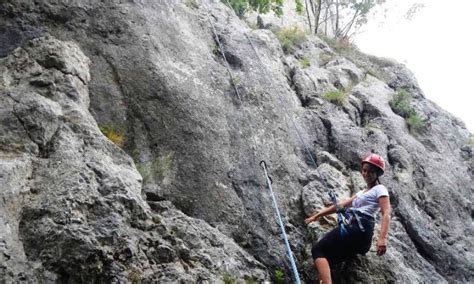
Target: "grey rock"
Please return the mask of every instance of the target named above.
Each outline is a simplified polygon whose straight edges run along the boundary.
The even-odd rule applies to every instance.
[[[0,165],[2,169],[2,217],[0,221],[1,233],[2,271],[1,278],[7,281],[96,281],[119,282],[128,280],[146,279],[158,271],[157,265],[181,263],[182,256],[192,262],[195,257],[200,264],[199,268],[188,267],[176,274],[181,279],[197,279],[202,274],[211,279],[219,279],[224,270],[243,278],[249,275],[260,280],[269,279],[262,265],[227,237],[203,222],[185,216],[178,211],[161,217],[153,214],[141,194],[142,178],[137,171],[131,158],[102,135],[88,110],[88,59],[73,43],[63,43],[50,37],[36,39],[29,44],[27,49],[20,49],[4,60],[9,63],[2,65],[3,78],[15,77],[19,80],[3,81],[3,89],[6,94],[1,98],[8,103],[2,106],[3,117],[18,120],[24,132],[10,131],[11,124],[6,124],[5,141],[28,139],[39,149],[38,153],[19,146],[15,151],[3,147]],[[202,244],[186,257],[186,247],[196,244],[195,240],[181,234],[190,232],[190,225],[213,233],[199,235]],[[55,81],[56,86],[48,85],[49,91],[40,90],[45,87],[28,83],[32,70],[41,72],[45,79]],[[55,64],[44,63],[39,67],[33,62],[42,61],[47,62],[51,53],[60,55],[53,60]],[[174,207],[165,207],[161,211],[171,211]],[[211,262],[198,261],[207,257]],[[181,219],[187,219],[184,228]],[[224,247],[220,251],[212,248]]]
[[[356,84],[361,81],[364,77],[365,73],[346,58],[338,58],[334,60],[327,63],[325,67],[334,75],[336,79],[333,83],[335,85],[339,85],[345,90],[349,89],[352,86]]]
[[[303,218],[329,201],[325,188],[335,190],[339,197],[350,196],[365,186],[359,173],[361,156],[374,150],[387,160],[387,170],[381,181],[390,189],[393,212],[388,255],[378,259],[373,252],[335,268],[336,282],[468,282],[472,277],[472,166],[471,135],[462,122],[424,98],[415,79],[403,65],[357,53],[349,59],[337,54],[323,41],[313,36],[286,56],[270,30],[251,30],[219,1],[200,1],[194,6],[185,1],[69,2],[20,0],[0,3],[0,39],[0,69],[0,279],[10,282],[122,282],[145,281],[174,282],[221,282],[225,279],[265,281],[281,266],[290,280],[290,271],[272,204],[259,162],[265,160],[303,281],[310,282],[317,280],[309,252],[312,243],[335,225],[332,217],[306,228]],[[405,88],[413,94],[412,105],[427,122],[424,130],[412,134],[403,118],[394,113],[388,104],[398,88]],[[347,102],[338,106],[323,99],[324,92],[338,89],[348,91]],[[122,148],[110,142],[98,127],[110,126],[123,136]],[[223,57],[218,50],[209,19],[214,25],[235,81],[231,83]],[[318,168],[328,183],[320,178],[307,152],[324,159]],[[302,58],[309,58],[311,66],[303,69],[298,62]]]
[[[388,152],[388,157],[394,167],[396,167],[402,170],[410,170],[410,166],[412,163],[409,153],[403,147],[399,146],[393,146]],[[397,170],[396,168],[395,171]]]
[[[325,151],[321,151],[317,153],[316,157],[320,164],[321,163],[326,163],[330,165],[340,171],[344,171],[345,167],[345,165],[330,153]]]
[[[409,70],[404,65],[400,64],[389,66],[383,68],[383,78],[391,88],[396,89],[404,89],[409,91],[413,94],[418,95],[423,97],[422,92],[415,78],[413,73]]]
[[[332,190],[338,195],[338,199],[350,197],[350,191],[349,184],[345,176],[339,170],[326,163],[322,163],[317,169],[310,173],[309,178],[311,182],[303,188],[303,204],[306,215],[313,213],[324,207],[325,205],[332,204],[328,194]]]

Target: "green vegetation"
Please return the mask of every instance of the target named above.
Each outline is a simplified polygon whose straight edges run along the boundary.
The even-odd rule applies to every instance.
[[[380,6],[387,0],[312,0],[307,2],[306,9],[307,21],[310,29],[315,35],[322,31],[326,35],[329,33],[334,35],[337,39],[348,39],[364,25],[367,24],[369,12],[373,10],[376,6]]]
[[[368,75],[369,75],[376,78],[380,79],[380,77],[377,73],[376,69],[375,69],[370,66],[366,65],[366,66],[362,68],[364,68],[366,72],[366,74],[365,72],[366,79]]]
[[[420,115],[415,112],[414,111],[407,119],[406,117],[406,121],[410,130],[416,132],[426,127],[426,122]]]
[[[233,76],[231,80],[230,78],[230,83],[235,86],[238,86],[236,85],[240,84],[241,80],[239,76],[234,76],[234,78]]]
[[[222,56],[221,53],[220,49],[218,45],[216,45],[212,48],[212,52],[215,56],[219,57]]]
[[[372,121],[371,121],[366,117],[364,117],[363,122],[364,128],[366,128],[369,132],[374,132],[376,130],[380,130],[381,128],[378,124]]]
[[[278,268],[275,270],[274,277],[276,282],[279,283],[283,283],[285,277],[285,273],[283,269],[282,268]]]
[[[136,283],[140,283],[141,279],[141,274],[140,272],[136,270],[132,270],[129,274],[128,276],[128,280],[130,280],[130,282],[134,284]]]
[[[302,15],[304,12],[304,8],[305,10],[303,3],[302,4],[301,0],[295,0],[296,8],[296,12],[300,15]]]
[[[356,56],[356,54],[358,51],[357,47],[348,40],[344,39],[331,38],[331,37],[323,35],[318,35],[321,39],[325,41],[335,52],[341,56],[351,59]]]
[[[152,175],[151,174],[150,166],[146,164],[138,164],[137,162],[136,167],[138,171],[142,177],[143,178],[143,182],[144,184],[148,182],[150,179]]]
[[[231,275],[227,272],[223,272],[225,273],[222,273],[222,279],[225,284],[233,284],[237,283],[236,278]]]
[[[396,64],[393,60],[385,58],[380,58],[373,56],[365,54],[358,49],[356,45],[351,44],[349,40],[340,40],[332,38],[322,35],[318,35],[322,40],[328,44],[328,46],[338,54],[338,56],[344,57],[352,62],[361,69],[365,70],[367,74],[380,79],[380,74],[384,73],[383,68],[388,66],[392,66]],[[318,56],[321,62],[320,65],[325,65],[337,56],[330,53],[322,53]]]
[[[199,8],[199,3],[198,5],[197,0],[186,0],[185,3],[186,6],[190,8],[197,9]]]
[[[410,131],[417,132],[421,130],[426,127],[426,122],[411,106],[412,95],[407,91],[403,89],[399,89],[390,102],[390,106],[395,113],[403,117],[406,121]]]
[[[138,148],[134,148],[132,149],[130,154],[135,163],[138,164],[139,162],[139,161],[141,154],[140,150]]]
[[[242,18],[245,14],[247,12],[248,6],[248,1],[246,0],[229,0],[229,2],[232,8],[239,17]],[[226,0],[221,0],[226,4],[227,6],[227,2]]]
[[[340,106],[344,105],[347,99],[348,93],[340,90],[336,90],[338,91],[330,91],[323,94],[323,98],[335,104]]]
[[[372,62],[378,66],[383,67],[381,68],[386,67],[394,66],[396,63],[397,62],[392,59],[383,57],[379,57],[371,55],[367,55],[368,59]]]
[[[105,125],[99,127],[100,131],[110,140],[115,144],[120,147],[122,147],[124,142],[124,136],[123,131],[118,130],[117,128],[112,126]]]
[[[292,26],[284,28],[283,29],[275,33],[278,39],[279,40],[284,52],[287,53],[294,51],[294,47],[302,43],[306,40],[306,35],[304,31],[302,30],[297,26]]]
[[[310,65],[310,60],[308,58],[304,57],[302,58],[300,58],[299,61],[303,69],[308,68],[311,64]]]
[[[336,56],[332,54],[328,53],[320,53],[319,56],[320,65],[323,66],[324,66],[335,58]]]
[[[245,281],[245,284],[252,284],[256,283],[256,280],[252,277],[246,276],[244,277]]]
[[[389,103],[393,111],[397,114],[405,118],[408,118],[414,111],[410,105],[412,98],[411,94],[407,91],[403,89],[399,89],[401,90],[398,90],[393,99]]]
[[[243,18],[246,12],[250,11],[254,11],[261,14],[266,14],[272,11],[278,16],[283,16],[283,4],[284,0],[222,0],[222,2],[226,4],[226,6],[229,2],[232,8],[239,17]]]

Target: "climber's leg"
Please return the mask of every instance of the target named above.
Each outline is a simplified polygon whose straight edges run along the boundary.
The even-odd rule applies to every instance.
[[[318,272],[318,276],[321,284],[330,284],[332,283],[331,278],[330,267],[327,259],[322,257],[318,258],[316,258],[315,262],[315,266]]]

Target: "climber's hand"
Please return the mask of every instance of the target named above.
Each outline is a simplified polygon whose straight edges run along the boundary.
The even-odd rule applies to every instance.
[[[380,256],[386,253],[386,247],[387,249],[386,240],[384,239],[379,239],[377,242],[377,255]]]
[[[316,215],[313,215],[305,219],[305,224],[309,224],[313,222],[318,220],[320,218]]]

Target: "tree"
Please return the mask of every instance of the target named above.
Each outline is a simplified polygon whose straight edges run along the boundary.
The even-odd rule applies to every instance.
[[[302,2],[300,1],[302,0],[295,0],[296,10],[297,13],[301,15],[302,14],[304,10],[304,6]]]
[[[248,1],[246,0],[229,0],[230,2],[225,1],[227,0],[223,0],[224,3],[230,3],[230,4],[232,8],[239,17],[243,17],[245,14],[247,10],[248,5]]]
[[[283,16],[283,8],[284,0],[222,0],[226,5],[230,4],[233,9],[239,17],[243,17],[247,11],[255,11],[261,14],[265,14],[272,11],[278,16]],[[296,4],[298,5],[299,0]]]
[[[340,6],[346,11],[346,17],[342,19],[340,18],[336,18],[339,22],[335,31],[336,38],[344,39],[348,38],[363,25],[367,23],[368,19],[367,17],[369,12],[377,5],[383,4],[386,0],[341,0]],[[339,24],[343,24],[340,27]]]
[[[327,0],[305,0],[305,5],[309,28],[311,32],[312,30],[316,34],[318,33],[320,26],[325,25],[325,30],[326,28],[325,22],[327,24],[329,17],[329,9],[333,3],[333,1]],[[311,15],[313,15],[314,21],[314,31],[312,28],[312,22]],[[324,19],[321,19],[321,12],[325,10]]]
[[[316,13],[315,11],[315,34],[317,34],[319,27],[320,20],[321,8],[322,1],[321,0],[317,0],[317,6],[318,8]],[[315,10],[317,9],[312,9]],[[312,0],[311,1],[312,3]]]
[[[310,16],[310,12],[312,13],[314,20],[314,33],[318,34],[320,26],[324,26],[324,34],[327,35],[328,27],[332,32],[332,36],[338,39],[347,39],[362,26],[367,22],[369,12],[378,5],[384,4],[387,0],[311,0],[305,2],[310,29],[312,28]]]

